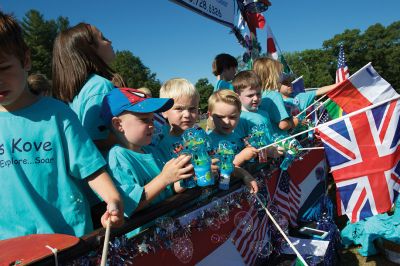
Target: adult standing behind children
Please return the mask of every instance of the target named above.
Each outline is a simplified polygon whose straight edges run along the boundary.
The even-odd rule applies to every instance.
[[[114,60],[115,56],[110,40],[104,37],[101,31],[92,25],[84,23],[80,23],[75,26],[60,32],[54,41],[52,68],[53,96],[69,104],[96,145],[102,151],[108,151],[116,141],[115,137],[106,128],[100,118],[100,112],[101,106],[104,96],[114,88],[114,86],[111,81],[113,77],[113,72],[109,65]]]
[[[290,116],[287,112],[281,94],[277,91],[279,78],[283,68],[281,63],[277,61],[267,57],[263,57],[255,60],[253,67],[253,69],[260,78],[262,83],[262,100],[259,108],[265,111],[269,114],[271,122],[278,127],[282,132],[280,133],[284,134],[284,132],[297,126],[299,120]]]
[[[64,104],[52,98],[42,97],[32,94],[27,84],[27,75],[31,65],[30,53],[22,37],[22,30],[14,18],[0,11],[0,124],[5,130],[0,130],[0,186],[4,189],[0,194],[0,204],[2,211],[0,218],[0,240],[29,234],[60,233],[81,236],[93,230],[88,201],[82,193],[75,181],[84,180],[102,197],[107,204],[107,210],[101,218],[104,227],[107,219],[111,219],[112,226],[122,224],[123,220],[123,208],[120,196],[104,168],[106,163],[81,125],[75,114]]]
[[[233,90],[233,86],[230,82],[234,77],[236,73],[238,65],[238,63],[236,59],[232,56],[228,54],[222,53],[223,54],[218,54],[214,59],[212,65],[212,71],[215,76],[216,76],[217,80],[217,81],[214,87],[214,92],[223,89],[228,89]]]

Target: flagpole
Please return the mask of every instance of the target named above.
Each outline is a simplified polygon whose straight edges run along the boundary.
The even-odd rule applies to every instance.
[[[264,204],[260,199],[257,194],[254,194],[257,200],[265,211],[268,216],[274,224],[275,226],[281,234],[285,239],[293,251],[294,251],[298,258],[303,264],[303,265],[308,266],[308,265],[304,259],[296,248],[276,221],[270,213],[269,211]]]
[[[320,150],[325,148],[323,147],[310,147],[306,148],[302,148],[298,149],[301,151],[310,150]]]
[[[375,104],[365,107],[346,115],[327,122],[319,125],[317,126],[303,131],[272,143],[260,148],[258,148],[258,151],[260,151],[276,144],[290,139],[308,132],[319,128],[323,126],[328,126],[343,120],[354,116],[369,110],[381,105],[400,98],[400,94],[389,99],[384,100]]]
[[[302,111],[295,116],[296,118],[298,117],[305,112],[311,107],[322,100],[322,99],[326,97],[327,96],[326,94],[322,96],[317,100],[313,102],[313,103],[308,106]]]

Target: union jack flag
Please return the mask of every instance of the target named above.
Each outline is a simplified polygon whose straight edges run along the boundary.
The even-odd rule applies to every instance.
[[[336,76],[336,83],[338,83],[349,78],[349,71],[346,62],[345,58],[343,45],[340,45],[340,48],[338,58]]]
[[[346,214],[352,223],[353,222],[390,210],[400,191],[400,127],[399,123],[400,111],[400,101],[396,100],[343,120],[328,126],[323,125],[319,128],[320,136],[324,143],[326,155],[337,187],[338,211],[339,215]]]
[[[286,218],[292,226],[297,227],[297,219],[299,208],[300,208],[301,190],[298,185],[295,184],[291,179],[287,171],[282,171],[281,174],[278,185],[277,190],[274,196],[274,201],[277,205],[280,214]]]

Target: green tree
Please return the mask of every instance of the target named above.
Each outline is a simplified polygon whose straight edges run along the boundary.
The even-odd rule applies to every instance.
[[[156,74],[151,72],[149,68],[144,65],[141,61],[140,58],[133,55],[132,52],[124,50],[125,51],[117,51],[115,60],[112,64],[112,68],[119,74],[122,76],[128,87],[137,88],[142,87],[146,87],[150,89],[154,98],[159,96],[159,90],[161,85],[159,80],[156,78]]]
[[[64,29],[68,28],[69,24],[68,18],[64,17],[59,17],[55,20],[45,20],[42,14],[36,10],[29,10],[23,18],[21,23],[25,40],[31,52],[32,66],[32,73],[40,73],[44,74],[49,78],[51,78],[51,69],[52,51],[54,40],[59,32]]]
[[[196,82],[195,86],[198,91],[200,95],[200,101],[199,105],[200,113],[204,113],[207,112],[208,106],[208,99],[211,95],[213,92],[214,86],[211,84],[209,82],[207,78],[201,78],[203,79],[200,79]]]

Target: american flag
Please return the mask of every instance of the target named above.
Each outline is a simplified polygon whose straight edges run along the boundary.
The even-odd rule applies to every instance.
[[[248,213],[252,219],[252,225],[250,230],[239,230],[239,226],[235,228],[231,235],[231,239],[236,248],[239,252],[242,258],[245,265],[254,265],[258,257],[258,253],[256,249],[260,250],[260,247],[267,244],[269,240],[267,235],[268,229],[268,218],[264,210],[258,211],[256,206],[251,206]]]
[[[325,151],[338,190],[338,209],[339,215],[346,214],[352,223],[363,219],[390,210],[400,191],[400,101],[396,100],[343,120],[328,126],[322,124],[319,129],[320,136],[324,143]]]
[[[286,218],[293,227],[297,226],[297,217],[300,206],[301,192],[300,187],[295,184],[291,179],[287,171],[283,171],[279,180],[277,190],[274,196],[274,200],[276,203],[280,214]]]
[[[340,49],[339,51],[337,67],[336,76],[336,83],[338,83],[349,78],[349,73],[345,58],[343,45],[340,45]]]

